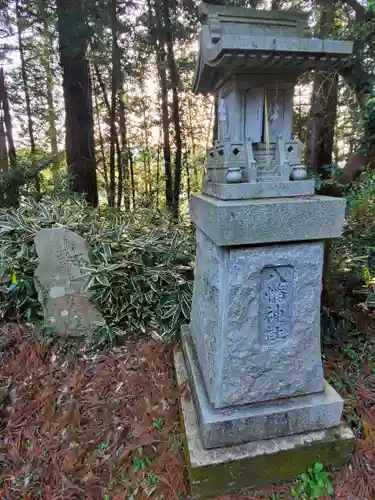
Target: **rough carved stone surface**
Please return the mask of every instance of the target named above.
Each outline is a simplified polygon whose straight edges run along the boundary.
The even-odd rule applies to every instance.
[[[207,449],[233,445],[277,437],[331,428],[340,425],[344,402],[334,389],[325,382],[325,392],[268,402],[215,409],[209,402],[194,348],[191,339],[189,327],[183,327],[181,333],[181,339],[185,362],[199,424],[202,444]]]
[[[215,361],[216,355],[220,348],[219,344],[220,340],[220,323],[219,319],[221,312],[220,294],[221,278],[219,270],[223,257],[223,250],[208,239],[202,232],[197,229],[197,242],[196,257],[195,278],[193,296],[193,309],[196,313],[191,315],[191,321],[192,329],[197,332],[203,332],[210,331],[210,335],[200,335],[195,337],[195,343],[202,355],[208,362],[207,369],[205,373],[205,381],[211,392],[215,390],[214,388],[218,374],[218,366]],[[199,307],[201,303],[203,307]]]
[[[320,346],[320,304],[323,258],[323,242],[318,242],[235,249],[218,247],[201,231],[197,228],[197,251],[196,270],[191,318],[191,331],[201,369],[211,403],[217,408],[271,400],[323,391],[324,385]]]
[[[82,291],[84,281],[82,267],[87,266],[89,262],[88,246],[84,239],[78,235],[64,228],[41,229],[37,234],[34,239],[39,260],[39,265],[35,273],[35,285],[38,292],[39,299],[43,307],[47,327],[53,328],[59,336],[65,337],[82,335],[96,323],[104,323],[104,319]]]

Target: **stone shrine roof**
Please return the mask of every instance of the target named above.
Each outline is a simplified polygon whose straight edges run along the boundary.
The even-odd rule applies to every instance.
[[[207,93],[214,92],[233,74],[289,74],[298,75],[311,69],[330,69],[350,63],[354,43],[347,41],[311,38],[308,23],[308,13],[292,11],[270,11],[224,6],[214,6],[201,3],[199,14],[203,24],[200,35],[200,46],[193,90],[197,93]]]

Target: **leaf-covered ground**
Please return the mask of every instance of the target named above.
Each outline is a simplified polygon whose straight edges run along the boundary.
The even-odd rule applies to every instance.
[[[171,348],[156,341],[128,342],[123,346],[92,355],[61,344],[52,344],[17,325],[8,324],[0,330],[0,498],[5,500],[34,499],[56,500],[85,499],[109,500],[154,498],[173,499],[186,498],[187,490],[180,442],[177,399],[179,389],[175,387]],[[374,368],[368,363],[372,347],[367,345],[355,360],[335,352],[329,352],[326,361],[327,373],[336,384],[348,401],[346,411],[360,439],[358,452],[347,469],[335,475],[334,482],[337,498],[359,500],[375,498],[375,399]],[[270,492],[257,492],[251,497],[226,497],[226,500],[258,498],[280,498]],[[287,496],[281,498],[290,498],[289,485],[273,490]]]

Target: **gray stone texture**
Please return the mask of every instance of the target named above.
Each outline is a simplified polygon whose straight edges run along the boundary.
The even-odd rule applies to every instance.
[[[213,408],[209,401],[190,335],[189,327],[182,327],[182,346],[200,429],[200,434],[203,446],[207,449],[233,445],[277,437],[331,428],[340,426],[343,407],[343,400],[327,382],[323,393],[302,396],[269,402],[218,409]]]
[[[199,58],[193,88],[196,93],[209,93],[217,90],[224,74],[246,73],[259,74],[275,73],[278,69],[284,76],[287,71],[298,75],[308,70],[333,68],[348,63],[353,50],[352,41],[311,38],[305,16],[301,13],[293,13],[289,11],[273,11],[269,12],[251,9],[226,6],[201,9],[201,21],[204,23],[200,34],[200,43]]]
[[[273,180],[272,182],[243,183],[233,184],[206,182],[203,187],[203,192],[216,198],[224,200],[238,200],[254,198],[271,198],[280,197],[303,196],[310,196],[314,194],[315,184],[315,180],[292,181],[294,182]]]
[[[183,431],[182,435],[192,498],[203,499],[215,498],[229,493],[250,494],[250,490],[255,487],[260,487],[280,481],[293,480],[319,459],[327,467],[339,468],[349,461],[354,451],[355,439],[351,429],[341,426],[327,430],[317,431],[270,439],[232,446],[212,449],[205,449],[202,443],[196,413],[192,399],[189,395],[189,391],[185,389],[180,401],[181,405],[181,419]],[[175,351],[174,358],[178,385],[186,388],[187,372],[181,351]]]
[[[82,289],[85,282],[83,268],[89,266],[89,255],[87,243],[78,235],[64,228],[57,228],[39,230],[34,239],[37,253],[39,260],[39,264],[36,270],[34,279],[39,298],[44,310],[45,318],[47,327],[55,329],[57,334],[62,337],[79,336],[85,333],[95,324],[104,324],[104,318],[90,302]]]
[[[241,248],[228,248],[218,247],[198,228],[195,277],[190,329],[210,401],[215,408],[253,403],[320,392],[324,391],[324,382],[320,346],[320,304],[323,258],[323,242]]]
[[[216,245],[223,246],[250,245],[266,243],[319,240],[340,237],[344,223],[346,203],[345,199],[321,196],[240,200],[221,200],[205,195],[192,195],[190,202],[190,216],[193,221]]]

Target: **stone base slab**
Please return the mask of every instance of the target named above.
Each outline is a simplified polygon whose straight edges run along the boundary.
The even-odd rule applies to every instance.
[[[340,425],[344,402],[337,392],[326,382],[324,392],[269,402],[217,409],[210,404],[188,327],[183,327],[182,332],[182,342],[184,357],[200,429],[200,434],[203,446],[207,449],[234,445],[278,437],[332,428]]]
[[[261,198],[294,197],[295,196],[310,196],[314,194],[315,184],[315,180],[291,181],[281,181],[275,180],[271,182],[243,183],[232,184],[208,182],[204,183],[203,192],[206,194],[222,200],[235,200]]]
[[[229,447],[208,450],[204,449],[199,433],[197,418],[192,399],[189,395],[189,391],[185,390],[180,400],[181,408],[181,420],[185,454],[188,470],[191,492],[190,498],[201,499],[215,498],[230,493],[245,494],[255,487],[260,487],[282,481],[295,480],[296,476],[312,466],[316,461],[320,461],[328,467],[338,468],[349,461],[354,451],[355,439],[351,430],[343,426],[326,430],[260,441]],[[181,351],[175,351],[175,363],[178,385],[187,384],[187,372]]]
[[[221,246],[255,245],[264,243],[291,242],[319,240],[334,238],[341,236],[344,223],[346,200],[338,198],[322,196],[313,196],[282,198],[274,198],[243,200],[222,200],[206,195],[193,195],[190,200],[190,215],[192,220],[216,245]]]

